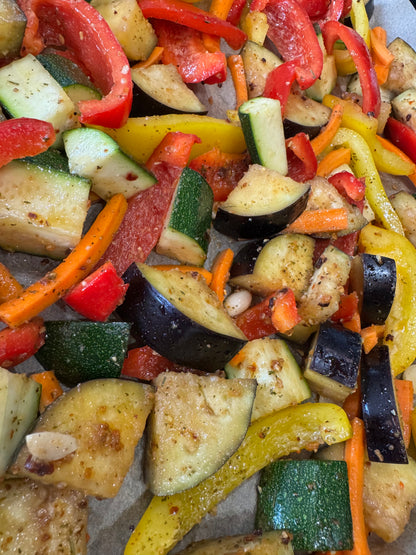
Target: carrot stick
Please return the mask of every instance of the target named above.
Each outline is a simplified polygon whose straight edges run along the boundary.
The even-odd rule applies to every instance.
[[[377,139],[381,144],[387,150],[396,154],[403,160],[409,163],[414,164],[413,160],[408,156],[400,149],[397,146],[387,139],[376,134]],[[407,176],[416,186],[416,172]]]
[[[10,327],[14,328],[30,320],[65,295],[70,288],[89,274],[109,246],[124,216],[128,203],[122,194],[116,194],[106,204],[86,234],[63,262],[37,282],[27,288],[17,297],[0,305],[0,319]]]
[[[329,122],[313,140],[312,138],[311,144],[315,154],[317,156],[325,150],[325,148],[329,146],[333,138],[341,125],[343,113],[343,107],[341,104],[337,104],[333,107]]]
[[[235,90],[236,96],[236,110],[245,102],[248,100],[248,94],[246,80],[245,70],[243,60],[241,55],[237,54],[228,57],[227,61],[231,74]]]
[[[413,394],[414,396],[413,382],[409,380],[396,379],[394,380],[397,403],[400,411],[403,434],[403,437],[406,448],[409,448],[411,433],[411,419],[413,408]]]
[[[310,210],[306,210],[295,220],[287,227],[285,231],[294,233],[309,234],[325,232],[334,232],[348,228],[348,213],[346,209],[342,207],[342,208]]]
[[[63,393],[62,387],[57,379],[53,370],[48,371],[44,371],[39,373],[31,374],[29,377],[38,383],[42,386],[40,401],[40,407],[39,405],[40,412],[43,412],[48,405],[49,405]]]
[[[297,310],[296,302],[293,290],[286,288],[277,292],[273,297],[272,315],[271,319],[274,326],[278,332],[285,333],[293,329],[301,320]]]
[[[210,287],[217,295],[221,302],[225,299],[225,287],[228,280],[230,270],[233,260],[234,254],[231,249],[227,248],[220,252],[216,258],[213,265],[212,270],[212,279]]]
[[[346,398],[343,403],[342,407],[351,421],[354,418],[361,418],[361,391],[360,384],[358,384],[357,389],[349,395]]]
[[[363,344],[364,352],[367,354],[378,344],[378,339],[382,337],[384,333],[385,329],[385,325],[375,325],[373,324],[361,330],[361,335]]]
[[[182,272],[187,273],[185,272],[197,273],[203,277],[207,283],[207,285],[210,285],[212,278],[212,273],[204,268],[196,266],[179,265],[171,264],[165,264],[163,265],[154,265],[154,267],[160,270],[167,271],[167,270],[176,269]]]
[[[132,66],[131,69],[147,68],[157,63],[161,60],[163,54],[164,48],[159,46],[156,46],[151,53],[147,59]]]
[[[376,27],[370,30],[371,44],[371,55],[373,62],[379,85],[384,84],[387,80],[391,63],[394,59],[394,55],[388,50],[386,42],[387,40],[387,32],[381,27]]]
[[[216,16],[221,19],[226,20],[234,0],[212,0],[210,8],[209,13]],[[203,36],[203,40],[205,48],[210,52],[216,52],[220,50],[220,38],[215,36],[204,33]]]
[[[351,149],[342,147],[331,151],[318,163],[317,171],[317,175],[322,177],[326,177],[330,175],[334,170],[343,164],[349,164],[351,159]]]
[[[9,270],[4,264],[0,263],[0,304],[18,296],[22,292],[23,288],[20,284],[14,277]]]
[[[361,319],[359,313],[357,309],[351,319],[342,323],[343,327],[352,331],[359,333],[361,332]]]
[[[367,540],[367,533],[364,518],[363,496],[364,474],[365,440],[364,424],[362,420],[358,418],[354,418],[351,422],[353,434],[351,439],[346,442],[344,458],[347,464],[349,484],[350,499],[353,527],[353,534],[354,544],[352,550],[345,550],[338,552],[341,555],[371,555]]]

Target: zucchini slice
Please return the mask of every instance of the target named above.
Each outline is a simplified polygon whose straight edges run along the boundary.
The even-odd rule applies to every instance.
[[[45,322],[46,334],[45,343],[35,356],[45,369],[54,370],[58,379],[63,383],[69,386],[73,386],[80,382],[98,378],[116,378],[120,376],[122,367],[127,350],[130,328],[130,324],[123,322],[98,322],[67,320]]]
[[[148,345],[167,358],[179,364],[208,371],[215,371],[222,368],[243,346],[247,339],[228,314],[214,292],[207,286],[205,281],[196,279],[189,274],[174,270],[163,271],[144,264],[132,264],[124,274],[123,279],[130,284],[126,294],[124,303],[118,308],[118,313],[127,321],[133,322],[132,334],[140,341]]]
[[[147,456],[147,482],[151,491],[158,496],[170,495],[195,486],[210,475],[214,474],[237,449],[243,440],[249,425],[256,389],[255,379],[244,379],[228,380],[214,375],[208,376],[201,376],[191,373],[166,372],[159,375],[153,382],[156,388],[154,409],[150,417],[149,426]]]
[[[107,200],[117,193],[122,193],[127,199],[144,190],[156,183],[156,178],[123,152],[115,141],[103,131],[96,129],[83,127],[70,130],[64,133],[63,137],[65,150],[68,157],[68,162],[71,173],[91,179],[92,190],[103,199]]]
[[[342,403],[349,394],[353,392],[357,385],[357,380],[361,357],[362,347],[362,342],[360,334],[347,329],[329,324],[322,324],[316,334],[309,353],[304,376],[314,391],[337,402]]]
[[[256,526],[263,530],[286,530],[293,535],[292,543],[294,550],[316,551],[336,551],[353,549],[352,527],[347,468],[345,461],[328,461],[327,460],[282,460],[272,463],[262,471],[259,488],[256,522]]]
[[[163,229],[156,248],[158,253],[178,260],[183,263],[193,265],[202,266],[206,258],[209,244],[208,231],[211,226],[213,203],[213,191],[201,174],[189,168],[185,168],[181,173]]]
[[[274,170],[282,175],[286,175],[288,171],[286,152],[285,138],[283,128],[281,106],[279,100],[269,98],[259,97],[248,100],[240,106],[238,113],[250,157],[253,163],[262,165],[270,169]]]
[[[352,290],[354,290],[358,293],[360,314],[363,325],[378,324],[384,324],[390,312],[394,300],[396,288],[396,264],[394,259],[382,256],[365,253],[361,253],[353,258],[350,277]]]
[[[76,439],[78,447],[74,453],[59,460],[46,462],[31,456],[26,445],[22,447],[11,469],[12,474],[21,477],[28,477],[46,484],[65,484],[71,488],[79,490],[89,495],[105,498],[116,495],[133,460],[135,447],[142,435],[148,415],[153,405],[154,395],[152,386],[128,380],[112,379],[90,380],[63,394],[43,412],[32,432],[52,431],[70,435]]]
[[[408,459],[401,426],[391,371],[389,349],[387,345],[377,345],[369,353],[362,356],[361,375],[362,406],[363,418],[366,436],[367,451],[369,460],[375,462],[402,464],[408,463]]]
[[[225,366],[225,372],[229,378],[237,378],[256,379],[257,383],[256,397],[253,408],[252,421],[283,408],[297,404],[309,398],[311,394],[310,390],[292,353],[283,339],[265,338],[248,342],[233,360]]]
[[[131,74],[134,85],[133,92],[133,103],[130,117],[148,116],[177,113],[186,113],[207,114],[207,109],[200,101],[196,95],[183,81],[176,67],[171,64],[154,64],[146,68],[132,68]]]
[[[72,175],[68,172],[66,159],[57,151],[48,150],[47,152],[31,158],[15,160],[0,168],[0,187],[2,193],[0,197],[0,246],[6,250],[27,252],[33,254],[58,259],[65,257],[70,249],[77,245],[81,237],[84,223],[87,213],[90,182],[82,177]]]
[[[4,474],[15,452],[24,436],[36,420],[38,413],[41,390],[41,386],[24,374],[19,374],[13,373],[3,368],[0,368],[0,477]]]
[[[222,537],[211,540],[203,540],[192,544],[184,550],[179,552],[178,555],[234,555],[238,553],[238,555],[248,554],[249,555],[293,555],[293,549],[291,544],[290,537],[286,532],[276,531],[270,531],[266,532],[256,531],[252,534],[246,534],[238,536],[232,536]]]
[[[61,86],[32,54],[27,55],[14,61],[7,65],[0,68],[0,103],[12,117],[30,117],[50,122],[53,126],[57,135],[55,145],[60,146],[62,132],[76,125],[75,105]]]
[[[289,233],[276,236],[265,244],[257,256],[252,273],[235,277],[230,280],[230,285],[246,288],[258,295],[266,297],[278,290],[287,287],[293,290],[296,299],[299,300],[301,296],[307,289],[313,273],[313,259],[315,240],[311,237],[301,234]]]
[[[87,535],[88,501],[83,493],[64,487],[47,486],[25,479],[8,479],[0,483],[0,527],[1,551],[2,555],[28,554],[87,555]]]
[[[288,177],[282,175],[276,171],[254,163],[245,174],[236,187],[229,195],[226,201],[220,203],[213,225],[217,231],[233,238],[249,239],[271,237],[275,235],[299,216],[306,206],[310,189],[308,184],[297,182]]]

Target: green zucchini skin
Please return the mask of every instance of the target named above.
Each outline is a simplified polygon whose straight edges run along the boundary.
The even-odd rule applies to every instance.
[[[310,384],[313,390],[336,401],[341,402],[356,388],[362,350],[362,342],[360,334],[339,326],[325,323],[320,325],[311,347],[304,375]]]
[[[361,368],[362,411],[366,437],[367,450],[369,460],[373,462],[379,462],[401,464],[407,464],[408,460],[406,448],[404,442],[395,395],[389,356],[389,349],[387,345],[378,345],[367,354],[363,354]]]
[[[182,288],[183,297],[188,297],[187,303],[192,305],[195,317],[185,314],[181,308],[182,302],[177,291],[172,295],[178,307],[160,291],[161,287],[154,283],[156,270],[152,270],[153,277],[147,278],[142,271],[146,270],[145,265],[132,264],[124,273],[123,278],[129,285],[124,302],[116,311],[125,320],[133,323],[132,334],[140,343],[148,345],[162,355],[176,363],[210,372],[223,368],[244,345],[247,340],[244,335],[235,325],[228,316],[224,317],[223,309],[217,309],[220,318],[227,318],[229,331],[219,331],[214,321],[217,316],[210,319],[211,329],[207,327],[208,322],[202,324],[197,321],[198,314],[204,312],[205,305],[211,302],[203,290],[192,291]],[[194,279],[182,273],[183,280]]]
[[[260,480],[256,518],[256,527],[263,530],[286,530],[293,535],[292,543],[294,550],[316,551],[349,550],[353,547],[352,525],[346,461],[311,460],[280,460],[271,464],[262,472]]]
[[[120,376],[123,363],[126,354],[131,324],[123,322],[57,321],[45,322],[46,333],[45,344],[36,354],[36,358],[46,370],[54,370],[58,379],[67,386],[74,386],[81,382],[99,378],[116,378]]]

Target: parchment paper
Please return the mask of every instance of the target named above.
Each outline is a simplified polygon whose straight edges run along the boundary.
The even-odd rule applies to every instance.
[[[116,498],[109,500],[90,499],[89,533],[90,537],[88,555],[121,555],[129,537],[144,511],[151,498],[151,494],[145,490],[142,472],[142,462],[143,440],[141,440],[136,451],[135,461]],[[215,515],[207,515],[201,524],[194,528],[171,553],[175,553],[191,542],[203,538],[252,532],[254,525],[253,515],[255,506],[257,477],[245,483],[232,493],[226,500],[219,504]],[[375,0],[375,6],[371,26],[381,25],[388,30],[388,43],[399,35],[416,49],[416,12],[408,0]],[[10,254],[0,251],[0,260],[5,263],[25,286],[54,267],[54,263],[39,258],[22,255]],[[371,537],[372,555],[416,555],[416,511],[413,511],[411,522],[399,540],[392,544],[386,544],[375,537]],[[202,94],[201,100],[206,101],[210,95],[216,100],[211,112],[214,115],[225,116],[224,106],[233,106],[234,90],[228,81],[223,87],[211,86]],[[44,313],[46,319],[71,317],[68,309],[59,303]],[[213,232],[211,254],[219,248],[217,235]],[[36,363],[31,361],[28,369],[34,372]],[[229,98],[226,104],[221,101],[225,98]]]

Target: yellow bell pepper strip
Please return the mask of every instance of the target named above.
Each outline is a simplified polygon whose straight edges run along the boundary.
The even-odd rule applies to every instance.
[[[361,230],[359,241],[359,249],[369,253],[393,258],[396,263],[397,280],[395,298],[389,315],[385,323],[384,343],[390,347],[390,361],[393,374],[396,376],[402,372],[413,362],[416,356],[416,250],[408,240],[393,231],[387,230],[369,224]]]
[[[405,160],[396,153],[386,149],[378,139],[377,134],[377,119],[371,116],[364,114],[359,105],[350,100],[343,100],[333,95],[326,95],[323,99],[323,104],[334,110],[336,106],[341,106],[343,110],[342,117],[342,126],[353,130],[359,133],[366,141],[372,153],[377,170],[395,175],[412,175],[416,170],[416,165],[410,161]]]
[[[281,410],[255,422],[249,428],[243,442],[239,448],[217,472],[196,486],[180,493],[163,497],[154,497],[132,535],[125,549],[124,555],[162,555],[168,553],[181,538],[235,488],[269,463],[300,449],[315,449],[323,442],[331,444],[341,442],[350,438],[352,433],[350,423],[343,409],[333,404],[319,403],[307,403]]]
[[[67,293],[72,286],[79,282],[90,273],[110,244],[123,218],[127,208],[127,202],[123,194],[116,194],[106,204],[90,228],[78,244],[64,260],[52,271],[47,274],[37,282],[31,285],[21,292],[18,297],[12,299],[0,305],[0,319],[10,327],[15,328],[37,316],[40,312],[53,304]]]
[[[113,139],[117,141],[121,148],[131,156],[139,163],[145,163],[166,134],[170,131],[180,131],[184,133],[197,135],[201,140],[201,144],[194,144],[191,154],[191,159],[217,147],[223,152],[234,153],[242,153],[247,149],[241,127],[231,124],[224,120],[206,116],[183,114],[170,115],[129,118],[126,124],[121,128],[117,129],[103,128]]]
[[[386,194],[378,172],[375,165],[370,148],[362,136],[357,132],[347,128],[341,127],[335,136],[331,144],[331,148],[337,148],[342,147],[351,149],[351,166],[354,173],[358,178],[365,177],[366,181],[366,198],[375,214],[376,218],[385,228],[395,232],[400,235],[404,236],[403,228],[400,220],[392,206]]]

